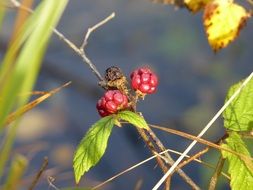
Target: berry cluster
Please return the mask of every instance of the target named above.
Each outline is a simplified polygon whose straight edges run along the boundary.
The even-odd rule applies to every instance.
[[[128,95],[128,89],[126,86],[126,79],[121,70],[115,67],[112,67],[106,70],[106,79],[108,83],[109,90],[104,94],[104,96],[99,99],[96,106],[99,114],[103,117],[119,112],[118,111],[127,109],[131,103],[131,96]],[[157,88],[158,83],[158,79],[155,73],[150,69],[145,67],[134,70],[130,75],[131,81],[131,87],[135,90],[137,97],[139,96],[143,97],[147,94],[151,94],[155,92]],[[118,77],[111,76],[115,75]]]

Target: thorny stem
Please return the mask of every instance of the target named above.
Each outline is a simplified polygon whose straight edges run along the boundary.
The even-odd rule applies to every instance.
[[[80,47],[78,47],[64,36],[61,32],[54,28],[53,31],[60,39],[64,42],[76,53],[82,58],[83,62],[87,64],[89,68],[95,75],[98,79],[99,81],[99,85],[104,88],[106,88],[105,86],[106,82],[96,67],[89,58],[88,58],[84,49],[88,43],[88,39],[91,33],[101,26],[108,22],[110,20],[115,16],[115,13],[113,13],[97,24],[90,28],[88,30]],[[154,148],[155,148],[152,143],[148,138],[144,130],[139,130],[138,128],[138,131],[141,136],[150,149],[153,154],[157,153]],[[193,189],[200,189],[183,171],[179,172],[181,173],[180,175],[187,183],[191,185]],[[160,141],[152,131],[151,133],[152,140],[154,143],[158,142],[157,147],[161,150],[166,150],[162,143]],[[15,0],[11,0],[11,2],[15,8],[21,8],[32,13],[34,11],[24,6],[23,5],[19,3],[20,2]],[[161,160],[158,160],[162,158],[157,158],[157,161],[163,172],[167,171],[167,168]],[[166,158],[171,161],[170,165],[172,165],[174,162],[170,156],[169,157],[167,153]],[[168,179],[168,181],[167,186],[169,183],[170,179]]]

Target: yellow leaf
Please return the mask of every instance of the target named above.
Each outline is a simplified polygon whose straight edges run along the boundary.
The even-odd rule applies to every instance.
[[[214,0],[206,5],[204,12],[203,20],[205,29],[209,43],[214,51],[216,51],[220,49],[225,47],[231,42],[238,36],[240,31],[245,24],[247,19],[249,18],[249,15],[245,9],[241,6],[235,3],[234,3],[230,0]]]
[[[213,0],[184,0],[185,6],[191,11],[195,13],[200,10],[204,9],[204,8],[208,3],[212,1]]]

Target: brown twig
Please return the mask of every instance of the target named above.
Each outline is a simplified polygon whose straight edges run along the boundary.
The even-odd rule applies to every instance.
[[[253,158],[250,157],[227,148],[225,148],[221,146],[211,142],[195,136],[179,131],[168,128],[162,127],[155,125],[153,125],[149,124],[149,126],[154,128],[162,130],[176,135],[189,139],[193,140],[206,145],[210,147],[214,148],[218,150],[226,151],[237,156],[241,159],[247,163],[251,163],[253,160]]]
[[[149,139],[145,132],[145,130],[140,128],[137,128],[137,130],[139,134],[142,138],[153,155],[157,155],[159,153],[156,150],[156,149],[153,143]],[[165,165],[163,161],[160,157],[156,157],[156,160],[159,166],[165,174],[168,169],[166,165]],[[170,189],[170,176],[166,181],[165,185],[165,189],[168,190]]]
[[[178,171],[178,168],[182,168],[183,167],[192,161],[198,158],[202,155],[208,152],[209,151],[209,147],[206,147],[206,148],[201,151],[200,151],[194,155],[188,158],[184,161],[179,164],[177,168]]]
[[[196,190],[200,189],[192,180],[188,175],[186,175],[184,171],[180,169],[179,168],[176,172],[185,180],[185,182],[189,184],[192,188]],[[147,131],[149,134],[151,138],[155,143],[158,147],[160,151],[159,152],[165,151],[166,149],[165,147],[159,139],[152,130],[150,127],[148,131],[147,129]],[[174,161],[168,152],[165,152],[166,161],[171,167],[174,163]]]
[[[42,165],[40,169],[36,175],[33,181],[32,182],[32,183],[28,189],[29,190],[33,190],[33,189],[36,185],[40,178],[42,174],[45,170],[48,164],[48,159],[46,156],[43,161]]]
[[[218,178],[220,175],[222,171],[222,170],[225,160],[221,155],[220,157],[214,173],[210,180],[209,189],[210,190],[215,190],[215,189],[217,182]]]
[[[86,53],[84,50],[85,47],[88,43],[88,39],[92,32],[96,30],[98,28],[106,23],[110,20],[115,17],[115,13],[113,13],[107,17],[103,20],[92,27],[88,29],[82,44],[80,47],[78,47],[72,42],[65,37],[61,32],[54,28],[53,29],[54,34],[55,34],[62,40],[76,53],[82,58],[83,62],[87,64],[88,66],[98,79],[100,83],[98,83],[102,85],[105,83],[104,79],[96,67],[92,62],[86,55]],[[19,1],[15,0],[11,0],[12,5],[13,3],[14,8],[20,8],[27,11],[31,13],[33,13],[33,10],[22,5]]]

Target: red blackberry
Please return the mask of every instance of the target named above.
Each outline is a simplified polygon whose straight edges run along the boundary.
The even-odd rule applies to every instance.
[[[103,97],[98,100],[96,107],[101,117],[104,117],[117,112],[117,111],[125,109],[128,105],[128,101],[127,96],[122,93],[121,91],[117,90],[110,90],[106,92]]]
[[[137,90],[144,94],[151,94],[155,92],[157,88],[158,82],[158,78],[154,72],[148,68],[147,67],[143,67],[143,68],[136,69],[136,70],[132,72],[130,78],[131,76],[131,84],[133,89],[136,90]]]

